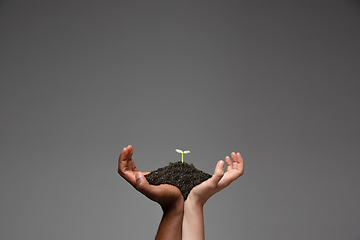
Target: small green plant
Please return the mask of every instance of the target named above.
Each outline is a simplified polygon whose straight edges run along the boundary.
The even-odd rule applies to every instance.
[[[175,151],[182,154],[182,164],[183,162],[183,158],[184,154],[187,154],[191,152],[188,150],[183,151],[179,149],[175,149]]]

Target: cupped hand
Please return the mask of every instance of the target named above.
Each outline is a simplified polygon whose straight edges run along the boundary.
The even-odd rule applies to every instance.
[[[190,192],[187,201],[195,201],[196,204],[204,205],[209,198],[226,187],[232,182],[244,174],[244,162],[239,152],[238,153],[232,152],[231,155],[232,161],[229,156],[224,157],[227,164],[227,171],[224,173],[225,162],[221,160],[217,163],[213,176],[209,179],[194,187]]]
[[[124,148],[122,152],[119,157],[118,168],[118,173],[136,189],[150,199],[160,204],[164,211],[178,207],[181,208],[183,203],[183,197],[180,191],[177,187],[167,184],[163,184],[158,186],[150,185],[144,176],[150,172],[142,172],[137,169],[134,162],[132,158],[133,148],[130,144],[128,147]]]
[[[134,161],[132,158],[133,152],[133,148],[130,144],[128,147],[123,148],[123,150],[119,157],[118,166],[118,173],[134,187],[136,188],[136,184],[135,173],[140,172],[136,167]],[[143,174],[148,174],[148,172],[143,172]]]

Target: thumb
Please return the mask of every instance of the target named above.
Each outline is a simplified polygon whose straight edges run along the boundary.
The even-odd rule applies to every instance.
[[[137,172],[135,175],[136,183],[135,188],[140,192],[146,196],[150,199],[154,201],[156,201],[156,198],[158,189],[156,186],[150,185],[144,176],[141,172]]]
[[[225,164],[223,160],[220,160],[217,164],[215,168],[213,176],[210,178],[212,183],[215,184],[216,184],[220,181],[224,174],[224,168]]]

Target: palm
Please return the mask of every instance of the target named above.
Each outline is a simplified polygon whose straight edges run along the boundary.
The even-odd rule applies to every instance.
[[[238,178],[243,174],[244,168],[243,160],[240,154],[240,153],[235,154],[234,152],[230,154],[233,161],[227,156],[225,160],[228,166],[227,171],[224,175],[219,182],[217,187],[219,191],[226,187],[232,182]]]
[[[212,181],[213,180],[209,179],[196,186],[190,191],[188,199],[194,197],[202,204],[203,204],[215,193],[217,185],[212,183]]]
[[[154,193],[152,197],[148,196],[151,199],[159,203],[162,207],[166,207],[175,203],[178,199],[183,198],[181,193],[179,189],[177,187],[167,184],[162,184],[158,186],[153,186],[154,190],[153,191]]]
[[[224,175],[223,169],[219,168],[219,162],[215,169],[214,176],[209,179],[196,186],[191,190],[190,195],[191,197],[195,197],[200,203],[204,204],[211,196],[220,191],[226,187],[232,182],[238,178],[243,174],[244,169],[244,165],[243,160],[240,153],[235,154],[234,152],[230,154],[233,161],[227,156],[226,156],[225,160],[227,164],[227,171]]]
[[[239,171],[235,169],[231,169],[233,170],[228,171],[230,170],[227,171],[219,182],[217,187],[219,191],[223,189],[229,185],[232,182],[238,178],[242,175],[242,172]]]
[[[149,185],[145,179],[146,183],[141,185],[137,184],[136,178],[135,177],[136,173],[140,172],[136,167],[133,158],[132,160],[133,149],[131,145],[127,146],[129,147],[124,148],[119,158],[118,167],[118,173],[134,187],[145,195],[150,199],[157,202],[164,208],[165,208],[177,201],[175,200],[183,199],[182,195],[180,191],[177,187],[170,185],[166,184],[158,185],[160,186]],[[144,176],[150,172],[141,172]]]

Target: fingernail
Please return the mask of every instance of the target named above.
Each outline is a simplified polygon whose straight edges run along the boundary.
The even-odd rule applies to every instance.
[[[135,175],[135,178],[137,181],[140,177],[141,179],[141,172],[137,172]]]
[[[221,160],[219,163],[219,167],[224,168],[224,163],[225,165],[224,161]]]

